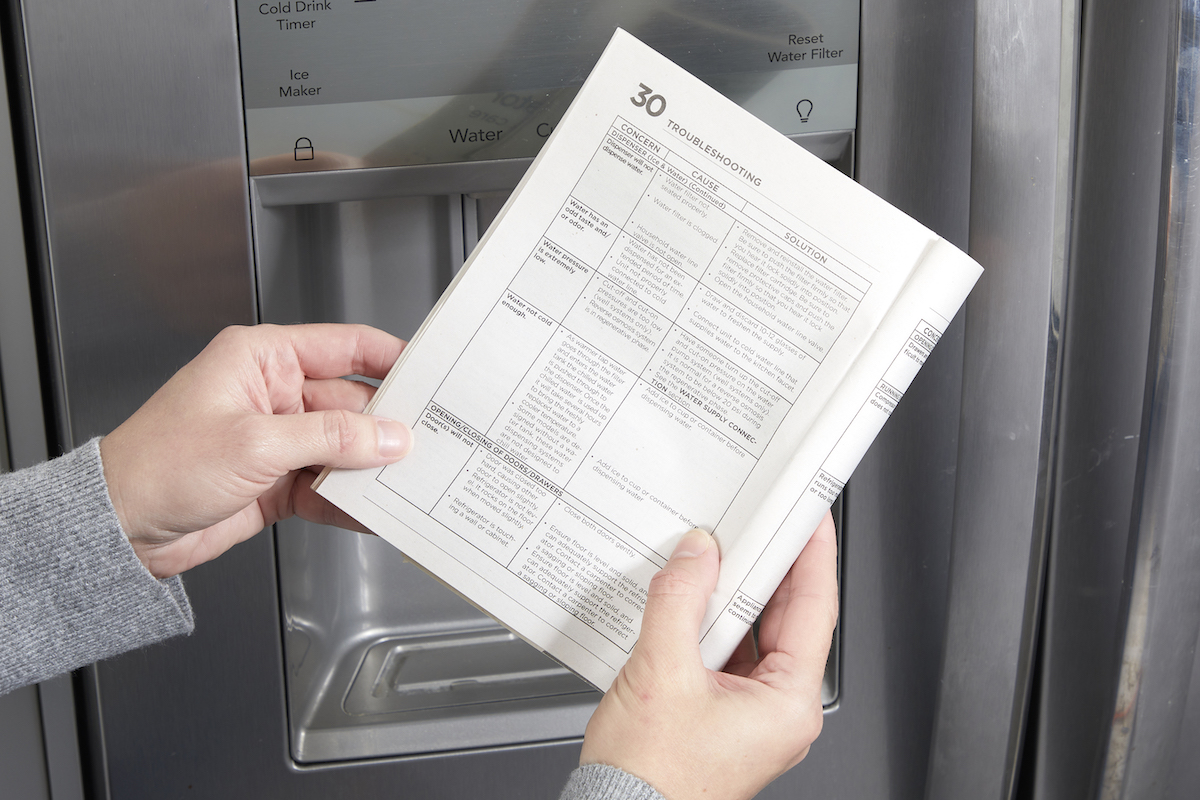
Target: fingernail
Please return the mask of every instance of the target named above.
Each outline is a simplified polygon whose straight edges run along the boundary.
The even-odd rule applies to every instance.
[[[695,527],[683,536],[673,551],[672,558],[695,558],[705,553],[713,541],[711,536],[705,531]]]
[[[412,444],[412,437],[408,427],[401,423],[393,420],[376,417],[379,455],[385,458],[399,458],[408,454]]]

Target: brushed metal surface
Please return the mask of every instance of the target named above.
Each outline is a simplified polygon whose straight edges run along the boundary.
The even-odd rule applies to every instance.
[[[4,695],[0,695],[0,779],[7,796],[24,800],[50,800],[50,788],[43,744],[37,686],[26,686]]]
[[[120,0],[92,10],[42,1],[22,4],[37,135],[37,156],[62,364],[61,382],[70,398],[67,411],[73,443],[112,429],[225,325],[253,321],[248,203],[232,7],[219,4],[185,4],[169,9],[131,0]]]
[[[31,290],[16,159],[13,140],[13,127],[9,112],[7,81],[4,63],[0,62],[0,421],[1,469],[19,469],[45,460],[47,453],[46,437]]]
[[[1167,91],[1163,184],[1158,261],[1133,516],[1122,662],[1100,796],[1104,799],[1194,797],[1199,786],[1171,785],[1176,760],[1193,761],[1196,753],[1177,749],[1188,710],[1200,623],[1200,538],[1196,532],[1200,513],[1200,416],[1195,413],[1195,400],[1200,389],[1200,205],[1196,189],[1196,162],[1200,155],[1200,140],[1196,104],[1200,96],[1200,1],[1183,0],[1173,5],[1169,46],[1171,71]]]
[[[762,793],[762,798],[919,798],[924,796],[946,606],[946,587],[955,476],[962,365],[962,316],[952,324],[852,477],[846,491],[842,560],[841,683],[838,709],[826,716],[823,731],[806,760]],[[935,0],[890,0],[863,3],[859,127],[856,137],[856,177],[863,184],[955,243],[966,245],[969,201],[972,91],[973,4]]]
[[[13,137],[14,126],[9,114],[6,66],[0,61],[0,451],[0,472],[31,466],[48,458],[47,435],[30,279],[30,269]],[[83,791],[73,695],[68,677],[57,677],[0,699],[5,706],[0,712],[0,763],[0,785],[16,797],[82,800]],[[4,20],[16,26],[16,16]],[[2,43],[7,47],[15,43],[7,39]]]
[[[200,5],[170,9],[126,0],[84,9],[68,3],[12,3],[22,48],[19,54],[28,140],[31,224],[39,258],[37,296],[46,298],[44,338],[51,351],[49,384],[60,416],[50,421],[55,449],[113,428],[225,323],[253,320],[248,218],[232,8]],[[130,764],[129,752],[146,752],[137,708],[119,708],[103,720],[96,714],[78,729],[69,676],[40,689],[52,789],[56,798],[83,797],[77,742],[84,737],[88,796],[109,796],[109,756]],[[100,683],[144,685],[165,671],[161,662],[143,672],[109,662],[96,669]],[[123,749],[122,730],[135,738],[132,750]],[[88,730],[113,731],[111,736],[89,739]],[[89,678],[89,698],[104,694]]]
[[[1200,752],[1200,648],[1198,648],[1192,669],[1190,685],[1187,690],[1187,701],[1175,753],[1190,754]],[[1172,800],[1186,800],[1195,796],[1200,788],[1200,760],[1186,757],[1182,758],[1176,757],[1167,778],[1167,789],[1166,796]]]
[[[1006,798],[1013,794],[1033,663],[1051,492],[1069,207],[1075,92],[1077,7],[1074,1],[988,0],[976,4],[975,71],[969,251],[986,269],[967,303],[962,407],[946,633],[927,795],[932,800],[967,797]]]
[[[1054,512],[1039,660],[1041,665],[1033,749],[1027,751],[1033,798],[1090,800],[1098,795],[1103,754],[1112,724],[1113,693],[1120,672],[1116,654],[1124,625],[1121,598],[1134,495],[1155,271],[1163,138],[1161,124],[1165,102],[1169,3],[1096,0],[1085,15],[1082,46],[1076,179],[1069,286],[1064,330],[1063,383]]]

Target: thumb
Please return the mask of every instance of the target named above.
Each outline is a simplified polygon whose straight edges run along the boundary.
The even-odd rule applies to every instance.
[[[715,587],[719,569],[719,557],[715,541],[706,531],[696,528],[683,536],[666,565],[651,579],[638,643],[643,652],[674,659],[701,661],[698,647],[700,626],[710,597]]]
[[[412,445],[412,434],[407,426],[398,421],[339,409],[270,416],[267,420],[270,440],[276,445],[275,454],[281,461],[280,466],[288,471],[314,465],[358,469],[382,466],[398,460],[408,453]]]

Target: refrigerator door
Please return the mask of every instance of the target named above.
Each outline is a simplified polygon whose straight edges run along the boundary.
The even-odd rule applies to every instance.
[[[805,140],[866,185],[952,241],[971,246],[988,271],[965,317],[953,324],[846,489],[842,530],[842,624],[823,735],[804,762],[767,788],[763,797],[917,797],[1013,793],[1034,657],[1056,419],[1078,40],[1075,5],[1030,8],[936,0],[866,0],[857,16],[852,124]],[[329,151],[321,134],[289,128],[256,92],[315,86],[320,63],[286,65],[277,79],[252,70],[237,36],[250,36],[248,15],[283,17],[258,5],[109,3],[96,8],[44,0],[17,7],[16,39],[39,256],[56,446],[68,447],[113,428],[227,323],[354,318],[409,334],[521,174],[530,153],[480,150],[458,161],[423,149],[465,98],[498,90],[472,81],[393,96],[427,116],[386,136]],[[433,599],[423,576],[369,539],[297,524],[260,535],[184,578],[199,623],[194,635],[96,665],[78,679],[88,791],[99,797],[180,796],[553,797],[578,759],[580,728],[594,699],[564,674],[531,659],[468,607]],[[649,17],[660,37],[694,35],[708,45],[725,35],[751,53],[742,30],[759,31],[754,53],[766,66],[796,30],[710,24],[719,3],[614,4],[590,4],[624,25]],[[509,19],[483,63],[504,65],[505,48],[540,40],[511,33]],[[419,113],[368,93],[343,102],[368,105],[368,115]],[[750,102],[768,84],[740,78],[736,63],[720,74]],[[753,4],[784,17],[826,7],[815,0]],[[703,26],[661,21],[675,7],[693,6]],[[452,51],[448,32],[427,27],[432,50]],[[561,75],[528,89],[564,90],[575,77]],[[541,4],[529,3],[541,23],[566,26]],[[413,4],[414,14],[450,13],[444,4]],[[416,652],[411,681],[393,667]],[[529,117],[534,139],[547,118]]]

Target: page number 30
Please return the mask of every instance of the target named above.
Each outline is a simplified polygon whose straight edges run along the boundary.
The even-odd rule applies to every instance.
[[[644,107],[649,115],[653,117],[657,117],[665,111],[666,105],[666,100],[661,94],[650,94],[653,90],[644,84],[639,84],[641,92],[635,96],[630,98],[631,102],[637,107]]]

